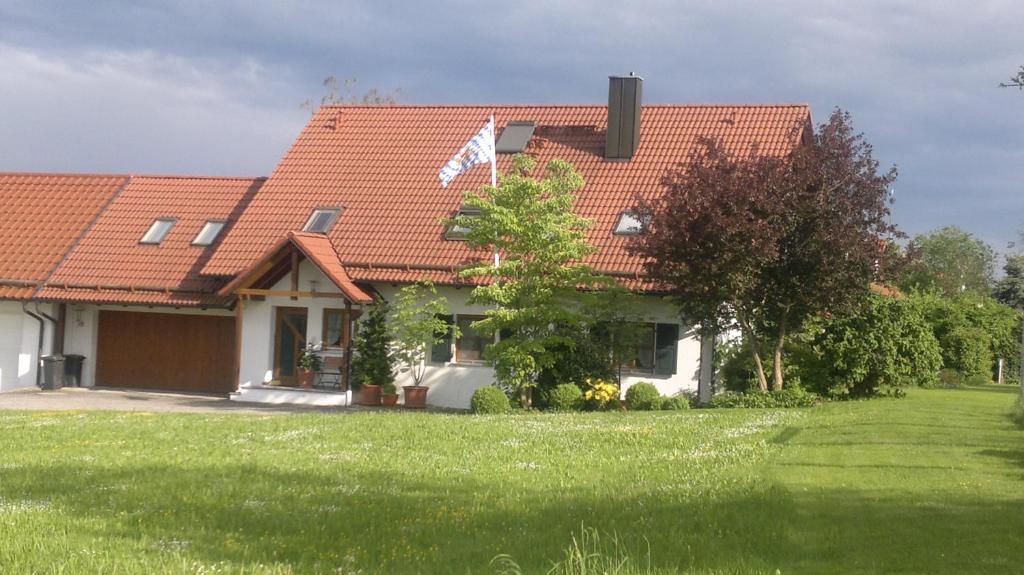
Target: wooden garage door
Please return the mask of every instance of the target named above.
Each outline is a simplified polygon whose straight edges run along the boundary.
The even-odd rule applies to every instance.
[[[233,317],[131,312],[101,310],[99,316],[96,381],[101,386],[223,393],[234,391],[235,330]]]

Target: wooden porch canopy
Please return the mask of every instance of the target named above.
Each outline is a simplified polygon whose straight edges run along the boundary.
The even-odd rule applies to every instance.
[[[295,299],[301,297],[346,298],[352,303],[363,304],[372,303],[373,298],[351,280],[330,241],[325,235],[302,232],[289,232],[285,238],[269,250],[256,262],[219,291],[220,296],[234,294],[245,297],[285,296]],[[311,261],[342,293],[307,291],[299,291],[298,266],[302,258]],[[278,290],[270,289],[287,274],[291,274],[291,285],[289,290]]]

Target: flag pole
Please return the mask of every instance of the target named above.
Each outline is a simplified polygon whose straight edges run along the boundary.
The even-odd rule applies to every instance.
[[[496,187],[496,155],[495,132],[496,129],[493,112],[490,117],[491,133],[491,183],[492,187]]]
[[[491,133],[491,183],[492,187],[496,187],[496,152],[495,133],[496,129],[493,112],[490,117]],[[496,247],[493,254],[494,266],[497,267],[500,265],[500,256]]]

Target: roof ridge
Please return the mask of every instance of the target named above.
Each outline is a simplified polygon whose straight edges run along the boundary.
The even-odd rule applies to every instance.
[[[197,175],[155,174],[143,174],[130,172],[116,173],[59,172],[4,171],[0,171],[0,177],[9,176],[83,177],[125,178],[178,179],[227,180],[266,180],[269,176],[231,176]]]
[[[171,179],[216,180],[247,181],[267,180],[269,176],[220,176],[198,175],[153,174],[132,174],[133,179],[141,179],[145,178],[154,179]]]
[[[319,108],[343,109],[347,108],[358,109],[394,109],[398,108],[419,109],[439,108],[443,109],[458,108],[482,109],[493,108],[554,108],[561,109],[584,108],[607,108],[607,104],[595,103],[569,104],[519,103],[469,104],[452,104],[448,103],[438,104],[373,104],[352,103],[348,104],[326,104]],[[766,108],[811,108],[809,103],[790,102],[770,103],[759,103],[643,103],[642,108],[732,108],[743,107]]]
[[[97,172],[93,173],[87,172],[46,172],[24,171],[0,171],[0,177],[5,176],[36,176],[59,177],[90,177],[129,178],[133,175],[127,172],[123,173],[105,173]]]

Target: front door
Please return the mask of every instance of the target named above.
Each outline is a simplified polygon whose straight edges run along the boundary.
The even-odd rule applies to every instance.
[[[307,312],[306,308],[290,308],[281,307],[276,308],[275,347],[273,377],[285,385],[298,385],[297,374],[297,363],[306,344]]]

